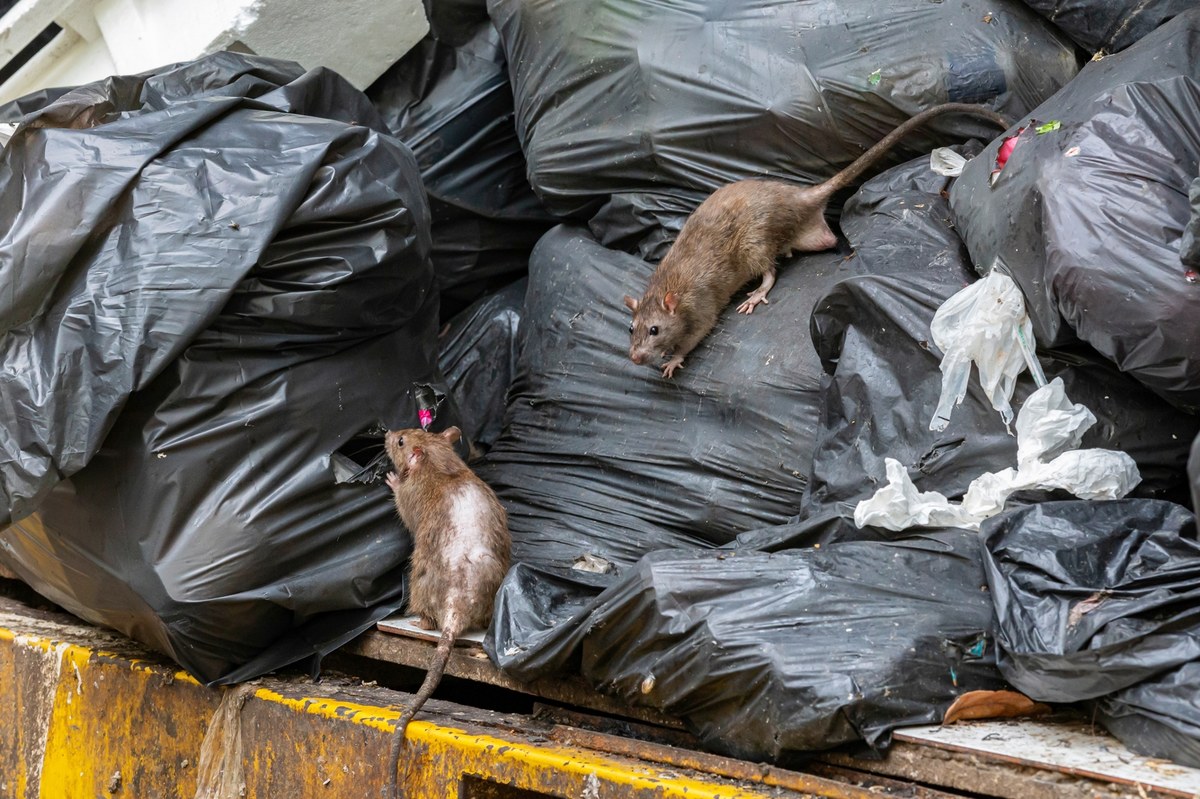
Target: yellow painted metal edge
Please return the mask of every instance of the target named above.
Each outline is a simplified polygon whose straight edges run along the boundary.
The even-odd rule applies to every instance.
[[[11,612],[0,614],[0,713],[11,733],[0,737],[0,796],[27,799],[94,799],[98,797],[309,797],[360,799],[377,796],[386,779],[387,750],[400,707],[411,696],[354,682],[266,679],[238,690],[205,688],[188,675],[153,659],[88,647],[89,628],[30,619],[28,626]],[[541,740],[522,728],[521,716],[502,717],[464,707],[449,724],[446,714],[426,713],[409,725],[400,779],[404,795],[413,799],[471,796],[473,784],[489,783],[537,792],[552,797],[677,797],[691,799],[739,799],[804,795],[773,788],[741,784],[698,772]]]

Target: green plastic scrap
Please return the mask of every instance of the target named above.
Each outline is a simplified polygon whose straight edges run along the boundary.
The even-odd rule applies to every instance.
[[[1052,120],[1043,124],[1036,126],[1035,130],[1039,135],[1059,130],[1061,126],[1061,122],[1058,120]]]
[[[881,80],[881,69],[877,69],[869,75],[867,80],[870,85],[874,86],[879,84]]]

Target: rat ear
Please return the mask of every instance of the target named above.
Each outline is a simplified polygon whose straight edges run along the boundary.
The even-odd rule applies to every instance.
[[[461,432],[459,428],[455,426],[451,426],[445,430],[440,434],[446,441],[452,444],[461,438]]]
[[[632,297],[626,294],[623,299],[625,304],[631,311],[636,313],[639,304],[637,300]]]
[[[666,292],[663,296],[662,306],[670,315],[675,316],[679,298],[677,292]]]

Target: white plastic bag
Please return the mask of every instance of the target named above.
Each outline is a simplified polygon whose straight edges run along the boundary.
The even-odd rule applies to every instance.
[[[931,327],[932,340],[942,352],[942,393],[929,428],[934,431],[942,431],[947,427],[954,406],[961,404],[966,394],[973,362],[977,367],[981,384],[992,405],[1001,415],[1007,426],[1012,420],[1011,400],[1017,377],[1027,365],[1027,354],[1021,350],[1024,342],[1032,357],[1033,333],[1020,290],[1012,279],[994,268],[986,277],[961,290],[944,302],[935,314]]]
[[[870,525],[896,531],[916,526],[953,527],[976,530],[984,520],[1002,511],[1009,496],[1019,491],[1061,489],[1083,499],[1116,499],[1126,496],[1141,480],[1134,459],[1122,452],[1097,449],[1077,450],[1084,434],[1097,420],[1086,407],[1068,401],[1061,378],[1057,378],[1034,392],[1025,402],[1016,421],[1018,441],[1018,468],[983,474],[970,484],[960,505],[935,492],[918,492],[901,463],[890,458],[885,460],[888,485],[857,505],[854,516],[857,527]]]
[[[947,147],[933,149],[930,155],[930,169],[937,174],[950,177],[960,176],[966,164],[968,159],[952,149]]]

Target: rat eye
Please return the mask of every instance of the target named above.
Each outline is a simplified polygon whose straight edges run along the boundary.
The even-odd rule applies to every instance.
[[[649,330],[650,336],[654,336],[658,335],[659,331],[658,326],[651,326]]]
[[[634,324],[632,321],[629,326],[629,332],[632,334],[634,331]]]
[[[404,445],[404,441],[403,437],[399,437],[396,442],[398,447],[403,447]]]

